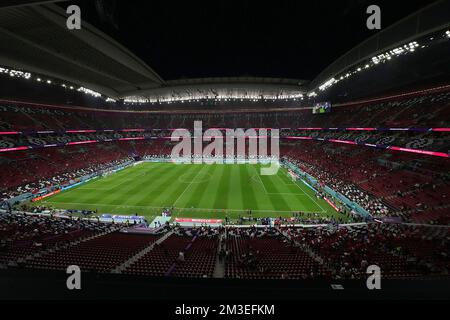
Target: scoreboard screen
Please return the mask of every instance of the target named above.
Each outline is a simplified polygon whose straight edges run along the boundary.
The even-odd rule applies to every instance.
[[[320,103],[316,103],[313,107],[313,114],[321,114],[330,113],[332,108],[331,103],[329,102],[322,102]]]

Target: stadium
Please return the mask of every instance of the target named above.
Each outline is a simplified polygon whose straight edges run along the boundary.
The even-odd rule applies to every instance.
[[[120,1],[73,1],[81,10],[81,28],[69,28],[71,16],[76,21],[77,9],[69,10],[67,1],[3,1],[0,7],[0,272],[1,298],[90,298],[213,299],[237,299],[274,297],[285,299],[306,295],[310,298],[339,297],[372,297],[380,280],[385,298],[412,297],[425,293],[434,298],[448,298],[450,274],[450,1],[443,0],[426,3],[418,1],[407,11],[392,15],[390,24],[375,32],[366,29],[365,19],[360,28],[365,29],[358,44],[322,53],[323,47],[304,52],[311,60],[295,66],[286,52],[285,69],[275,73],[264,55],[246,60],[245,51],[232,51],[252,70],[251,61],[265,71],[255,75],[233,70],[233,56],[217,72],[186,63],[190,58],[163,64],[164,54],[175,48],[150,48],[160,52],[152,58],[145,57],[145,46],[138,47],[138,36],[118,27],[120,12],[132,25],[136,7]],[[191,50],[219,53],[223,43],[214,37],[204,44],[192,40]],[[82,273],[82,291],[67,279],[75,269]],[[164,4],[146,6],[166,20]],[[328,63],[312,61],[323,53],[333,58]],[[370,286],[368,278],[375,269],[382,274]],[[302,66],[307,70],[309,63],[311,70],[307,80],[302,79]],[[251,45],[263,51],[265,44],[257,41]],[[163,26],[152,34],[170,32]],[[181,45],[175,49],[189,55]],[[159,22],[148,21],[149,28]]]

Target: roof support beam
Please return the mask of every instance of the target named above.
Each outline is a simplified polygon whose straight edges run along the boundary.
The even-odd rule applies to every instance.
[[[71,58],[47,48],[42,46],[35,42],[18,35],[18,34],[12,32],[1,27],[0,28],[0,32],[5,34],[10,37],[15,38],[25,43],[41,50],[47,53],[52,56],[59,58],[70,64],[74,65],[80,69],[83,69],[91,72],[111,79],[131,86],[135,86],[133,84],[122,79],[98,70],[75,61]]]

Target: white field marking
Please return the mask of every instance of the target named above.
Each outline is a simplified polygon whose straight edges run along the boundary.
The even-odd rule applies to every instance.
[[[47,201],[46,203],[57,205],[68,205],[81,206],[85,205],[90,206],[104,207],[123,208],[151,208],[155,209],[164,208],[164,207],[143,206],[131,205],[104,204],[98,203],[83,203],[67,202],[63,202]]]
[[[321,209],[323,213],[326,213],[326,210],[318,203],[305,191],[303,191],[303,190],[298,184],[297,182],[296,185],[296,186],[306,194],[304,195],[306,195]]]
[[[298,186],[302,193],[300,194],[302,195],[306,195],[307,197],[307,193],[301,188],[300,188],[298,184],[294,182],[294,183],[287,184],[279,175],[276,175],[276,176],[280,181],[286,185],[293,185]],[[289,177],[287,173],[287,171],[284,171],[285,176],[288,177]]]
[[[144,206],[122,205],[101,204],[97,203],[96,204],[88,203],[79,203],[57,202],[48,201],[43,203],[57,204],[80,205],[84,205],[105,207],[120,208],[141,208],[160,209],[168,207],[166,206]],[[265,191],[266,195],[285,195],[306,196],[310,198],[322,211],[322,213],[326,213],[322,206],[321,206],[302,189],[297,183],[293,183],[302,191],[302,194],[297,194],[291,193],[287,194],[281,193],[269,193],[266,188],[259,175],[257,171],[256,174]],[[185,210],[201,210],[205,211],[222,210],[234,212],[241,212],[247,209],[224,209],[202,208],[179,208],[175,207],[176,209]],[[254,212],[273,212],[288,213],[296,211],[301,211],[307,213],[320,213],[317,211],[304,211],[299,209],[299,210],[284,211],[278,210],[251,210]],[[193,179],[174,203],[173,206],[175,205],[191,185],[196,183],[193,182],[198,175],[205,167],[201,168]],[[108,191],[115,187],[124,183],[123,181],[119,184],[115,184],[111,189],[104,189],[92,188],[95,190],[104,190]],[[145,173],[141,174],[136,176],[144,175]],[[253,175],[251,179],[255,179]],[[255,166],[252,166],[256,171]],[[131,181],[127,179],[126,182]],[[98,179],[97,181],[94,182],[100,182]],[[109,178],[109,176],[104,178]],[[282,178],[278,177],[280,180]],[[286,170],[285,173],[287,175]]]
[[[116,184],[114,184],[108,189],[105,190],[111,190],[126,183],[133,182],[134,182],[136,178],[146,175],[146,173],[141,173],[139,174],[133,175],[133,179],[119,179],[120,183]]]
[[[145,170],[144,172],[144,168],[140,168],[136,170],[136,174],[134,175],[129,173],[128,171],[127,177],[133,176],[133,179],[120,179],[118,184],[113,184],[108,188],[96,189],[98,190],[102,190],[109,191],[119,186],[129,182],[134,182],[136,178],[147,175],[151,171],[153,170]],[[136,168],[134,167],[130,167],[132,168],[127,168],[119,172],[111,174],[106,177],[102,178],[104,179],[113,178],[117,178],[119,174],[124,173],[126,173],[124,171],[130,170]],[[108,182],[103,180],[102,182],[104,183]],[[98,180],[94,182],[100,182],[100,180]]]
[[[253,175],[255,176],[251,176],[253,177],[251,178],[259,184],[262,184],[262,188],[263,188],[266,195],[285,195],[302,196],[308,196],[304,193],[271,193],[267,191],[261,179],[258,179],[258,180],[254,177],[257,175]]]
[[[203,172],[203,169],[207,167],[203,166],[201,168],[196,174],[192,180],[186,187],[184,190],[175,201],[173,204],[174,207],[176,204],[182,197],[190,187],[192,185],[192,181],[196,180],[195,179],[202,170]]]
[[[289,182],[289,183],[285,181],[282,178],[281,179],[277,173],[277,177],[279,177],[285,185],[290,186],[290,185],[294,185],[296,184],[292,179],[290,175],[289,177],[287,170],[286,171],[283,167],[280,171],[282,171],[287,178],[288,178]],[[303,192],[304,194],[304,191]]]
[[[265,193],[268,194],[268,192],[259,174],[259,172],[256,168],[255,170],[255,166],[252,166],[252,168],[256,171],[256,175],[263,188]]]
[[[106,191],[110,191],[119,186],[125,183],[132,181],[134,181],[134,179],[119,179],[120,183],[116,184],[112,184],[109,182],[103,180],[102,183],[107,184],[111,185],[110,186],[109,188],[103,188],[85,187],[80,187],[76,189],[79,190],[93,190]],[[100,182],[98,179],[96,182]]]
[[[53,202],[49,201],[46,203],[52,204],[59,205],[57,204],[64,205],[75,205],[73,206],[81,205],[85,205],[101,207],[125,208],[140,208],[159,209],[163,209],[168,207],[166,206],[144,206],[122,205],[116,205],[104,204],[94,203],[96,204],[88,203],[80,203],[58,202]],[[177,210],[196,211],[208,211],[211,213],[216,213],[213,211],[237,212],[245,212],[249,209],[228,209],[206,208],[191,208],[173,207]],[[300,209],[294,210],[285,211],[279,210],[253,210],[252,208],[252,212],[259,213],[259,212],[264,213],[290,213],[298,211],[301,211],[305,213],[325,213],[327,212],[311,211],[305,211]]]
[[[108,178],[115,178],[119,177],[115,175],[121,174],[120,173],[115,173],[109,176],[105,177],[99,177],[99,179],[90,182],[85,185],[87,186],[82,186],[77,187],[77,190],[90,190],[109,191],[115,188],[116,187],[121,185],[127,182],[136,181],[133,179],[119,179],[120,183],[116,184],[111,184],[110,182],[106,181]],[[108,184],[111,186],[108,188],[93,187],[94,184]],[[142,176],[140,175],[136,175],[135,177]],[[130,169],[132,168],[128,168],[126,169]]]
[[[252,179],[261,184],[264,190],[265,194],[270,196],[271,195],[280,195],[297,196],[307,196],[304,192],[302,193],[274,193],[268,192],[258,172],[256,172],[256,173],[253,177],[252,175]],[[259,181],[256,181],[255,176],[257,176]]]
[[[296,185],[302,192],[302,194],[301,195],[309,197],[322,211],[322,213],[326,213],[326,210],[318,203],[305,191],[297,184],[299,183],[294,183],[294,185]],[[283,181],[277,174],[277,178],[279,178],[283,183]],[[287,172],[285,172],[285,173],[287,177]]]

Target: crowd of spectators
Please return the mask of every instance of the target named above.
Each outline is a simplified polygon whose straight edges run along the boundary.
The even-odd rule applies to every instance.
[[[209,127],[214,128],[230,127],[235,128],[261,128],[277,126],[286,128],[302,126],[307,127],[350,127],[354,126],[381,127],[391,124],[401,124],[405,126],[416,126],[420,124],[439,127],[448,120],[447,108],[450,97],[450,92],[446,91],[441,92],[437,91],[426,95],[405,93],[401,98],[377,101],[372,103],[352,103],[346,106],[334,107],[331,113],[318,116],[313,115],[310,109],[276,112],[253,112],[245,114],[241,112],[195,114],[191,112],[182,112],[167,114],[163,113],[159,114],[152,112],[132,112],[124,113],[122,105],[120,112],[98,112],[92,109],[88,111],[74,108],[72,110],[55,107],[51,108],[34,104],[7,104],[3,103],[0,107],[0,130],[35,130],[91,129],[100,130],[134,128],[177,128],[184,127],[195,120],[200,120]],[[421,112],[424,108],[428,109],[426,113]]]
[[[290,228],[284,229],[293,239],[310,247],[333,271],[333,277],[339,279],[355,279],[364,278],[368,265],[376,265],[380,267],[385,278],[407,278],[421,275],[426,277],[450,275],[448,250],[450,243],[450,236],[447,229],[408,225],[388,224],[370,224],[361,226],[302,228]]]
[[[111,224],[106,224],[78,218],[63,218],[50,215],[32,214],[18,214],[0,213],[0,263],[2,260],[2,253],[6,253],[12,249],[16,248],[39,249],[46,249],[46,246],[53,246],[64,243],[72,239],[68,235],[76,233],[83,232],[90,234],[106,232],[112,230],[116,227]]]
[[[81,178],[95,175],[99,175],[118,166],[123,165],[131,161],[131,158],[127,157],[122,159],[112,161],[107,163],[95,164],[79,169],[65,172],[55,176],[45,179],[41,179],[35,182],[30,183],[8,190],[2,190],[1,195],[0,202],[13,198],[26,193],[36,194],[41,190],[46,189],[50,191],[58,188],[61,186],[76,182]]]
[[[370,195],[353,184],[342,180],[336,177],[333,173],[326,171],[306,162],[293,158],[287,156],[287,160],[312,176],[318,180],[319,184],[325,185],[344,196],[348,199],[356,203],[369,212],[372,216],[388,216],[390,212],[387,206],[379,199]]]
[[[398,224],[369,223],[355,226],[341,226],[330,224],[320,227],[267,226],[262,228],[250,227],[235,227],[231,226],[215,228],[204,226],[185,228],[175,225],[164,225],[164,232],[172,231],[175,236],[185,239],[196,239],[216,242],[221,245],[213,250],[199,249],[198,254],[217,256],[222,263],[230,267],[236,277],[245,277],[246,273],[253,276],[289,279],[289,261],[296,262],[297,257],[306,264],[297,266],[293,265],[300,274],[300,279],[365,279],[367,267],[371,265],[380,266],[384,278],[390,279],[433,278],[448,278],[450,274],[450,258],[448,254],[450,243],[450,234],[447,228]],[[118,226],[79,218],[65,218],[48,215],[0,213],[0,264],[6,264],[11,257],[17,258],[51,248],[61,247],[82,236],[107,233],[117,230]],[[181,249],[177,255],[178,263],[183,263],[186,258],[186,251]],[[278,269],[276,263],[277,259],[284,259],[285,267]],[[158,247],[165,248],[163,241]],[[215,261],[212,257],[207,261]]]

